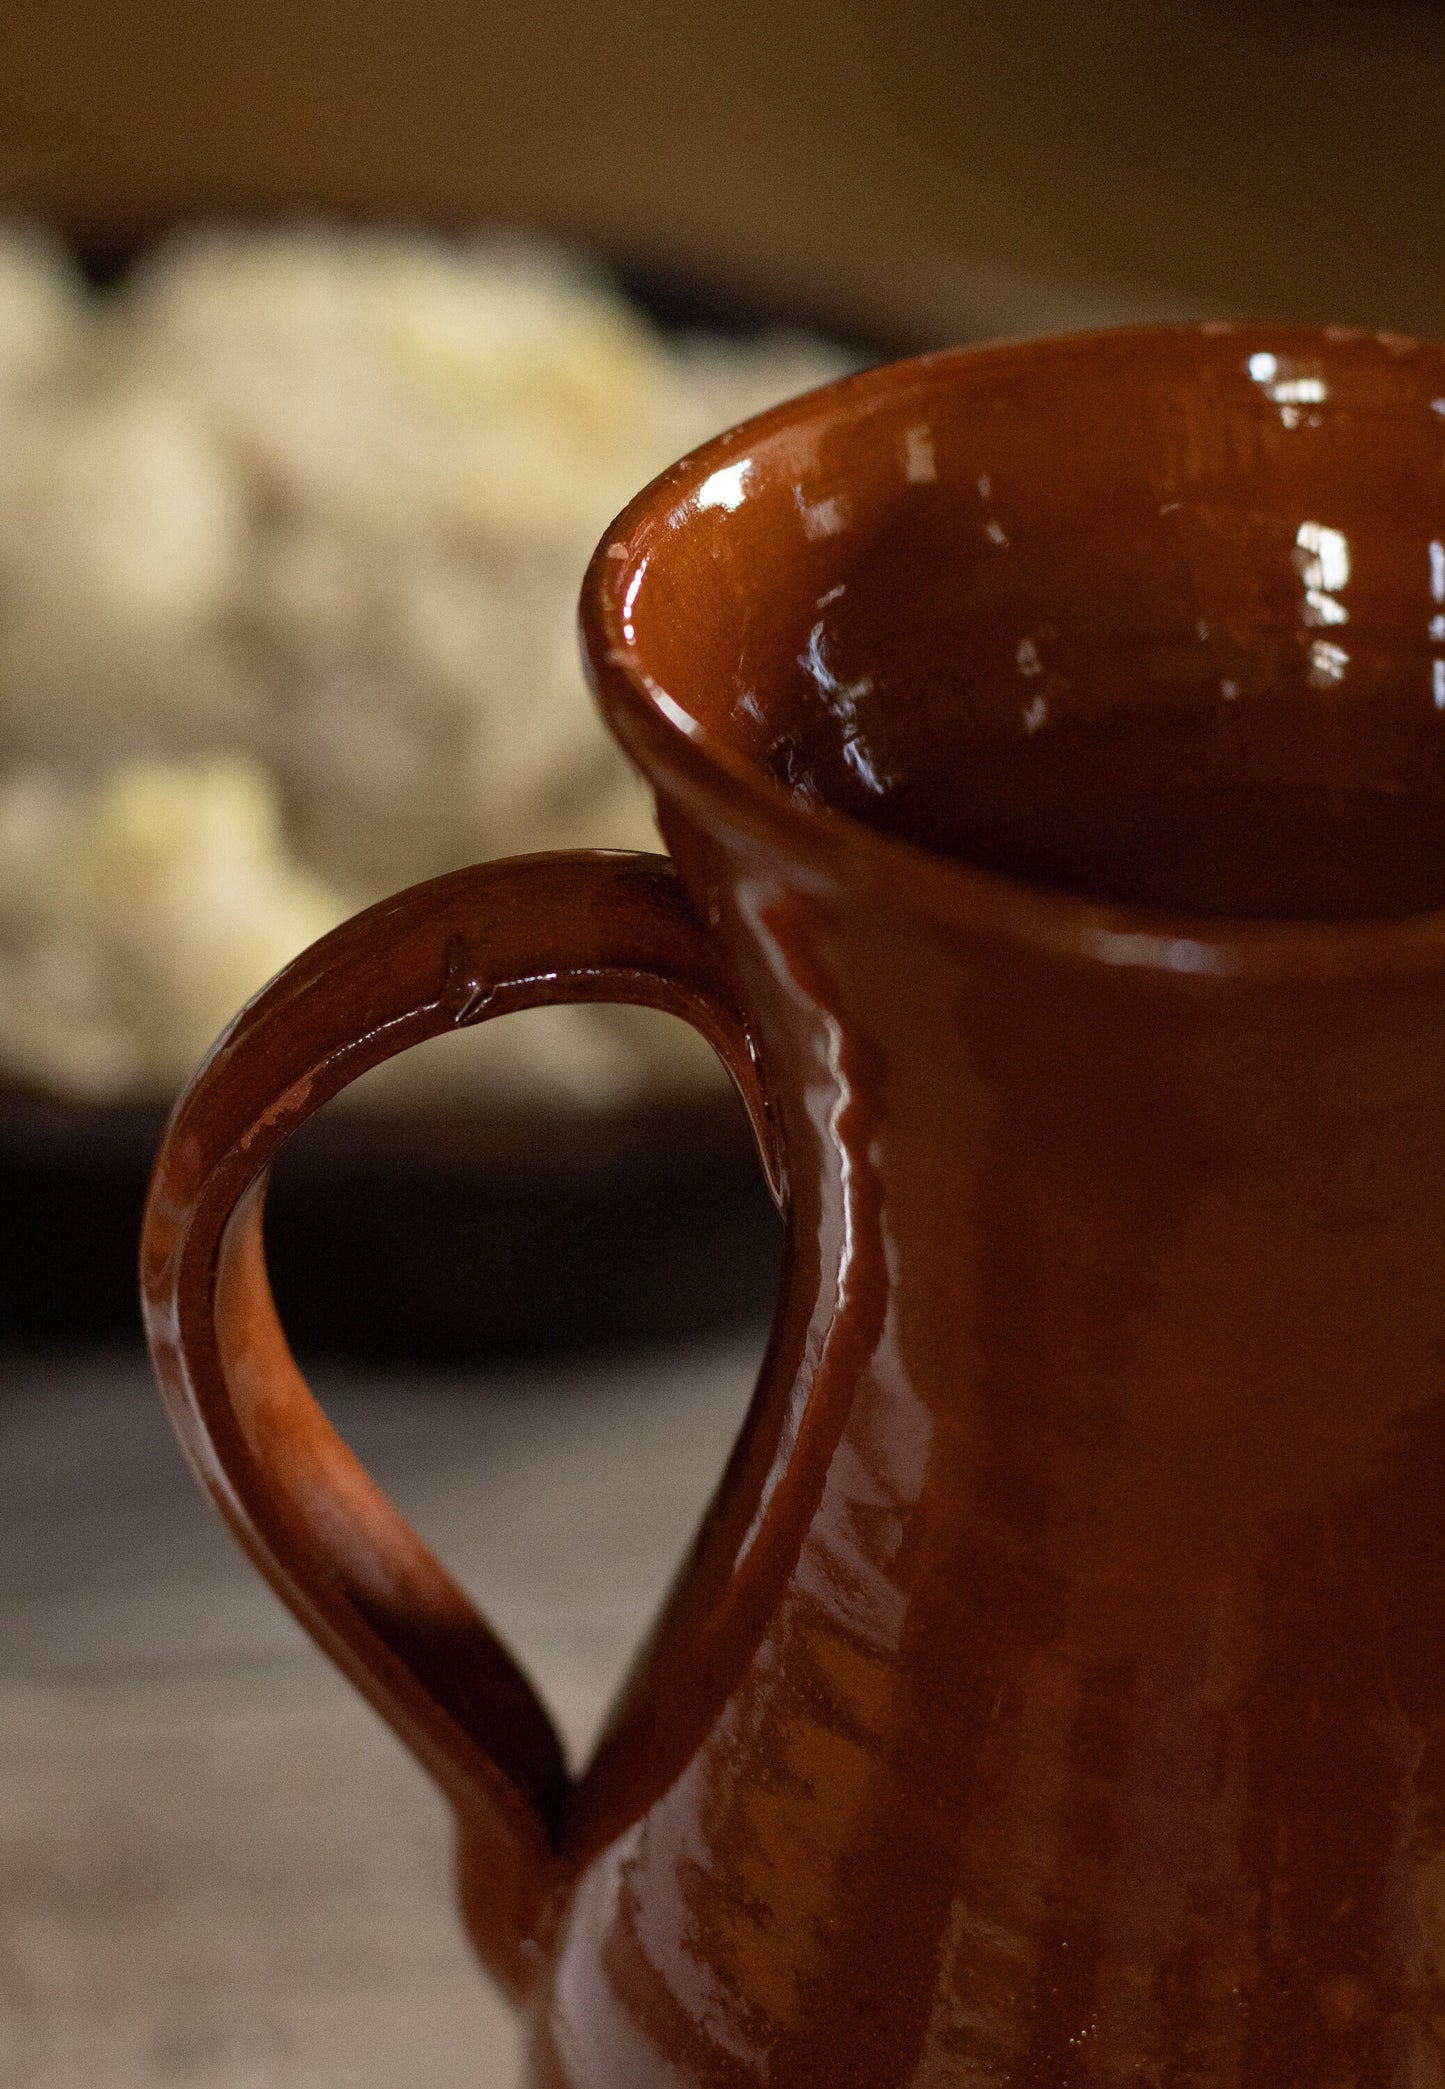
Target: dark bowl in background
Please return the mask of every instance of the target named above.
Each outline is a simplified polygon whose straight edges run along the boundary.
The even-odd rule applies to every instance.
[[[765,1316],[775,1285],[781,1234],[739,1104],[728,1094],[593,1115],[574,1110],[374,1115],[332,1107],[301,1129],[277,1163],[267,1203],[268,1264],[281,1317],[300,1356],[418,1361],[619,1346],[720,1330]],[[102,1341],[138,1333],[136,1247],[146,1181],[165,1120],[159,1109],[93,1108],[0,1089],[0,1342],[30,1346]]]

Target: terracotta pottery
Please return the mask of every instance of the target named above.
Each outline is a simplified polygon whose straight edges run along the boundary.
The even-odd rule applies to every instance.
[[[403,894],[324,939],[236,1019],[176,1112],[154,1178],[144,1251],[145,1310],[158,1373],[195,1469],[271,1584],[432,1771],[457,1812],[462,1903],[479,1952],[528,2012],[530,2084],[858,2089],[1426,2089],[1445,2075],[1445,349],[1353,334],[1211,328],[1112,335],[936,356],[863,375],[775,411],[694,454],[638,497],[598,548],[582,597],[590,667],[608,719],[654,786],[673,861],[584,854],[478,867]],[[266,1167],[292,1128],[364,1068],[430,1034],[543,1000],[633,999],[682,1013],[714,1042],[745,1098],[790,1246],[757,1397],[694,1546],[585,1773],[571,1778],[545,1711],[506,1650],[328,1429],[291,1361],[268,1298],[260,1231]]]

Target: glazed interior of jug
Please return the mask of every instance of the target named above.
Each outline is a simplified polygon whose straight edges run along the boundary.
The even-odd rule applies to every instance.
[[[1337,332],[1211,328],[1098,336],[926,358],[900,372],[872,372],[766,417],[680,469],[675,507],[629,584],[625,631],[653,684],[707,744],[741,757],[782,789],[984,870],[1127,905],[1243,920],[1342,921],[1404,917],[1445,907],[1445,353],[1434,347]]]

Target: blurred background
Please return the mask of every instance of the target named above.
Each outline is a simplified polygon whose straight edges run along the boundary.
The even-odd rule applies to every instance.
[[[512,2029],[469,1961],[451,1910],[444,1818],[415,1771],[252,1577],[188,1483],[148,1383],[131,1295],[134,1238],[146,1167],[177,1084],[231,1008],[311,935],[408,878],[520,846],[651,845],[646,805],[600,737],[574,663],[570,608],[588,549],[617,505],[675,454],[759,405],[859,363],[938,344],[1153,319],[1276,317],[1445,332],[1437,236],[1445,12],[1428,0],[1140,0],[788,4],[253,0],[246,9],[178,0],[10,0],[0,24],[0,536],[0,2083],[15,2089],[505,2084],[516,2076]],[[736,1110],[713,1070],[665,1024],[512,1018],[469,1057],[438,1058],[310,1126],[279,1171],[270,1234],[277,1294],[329,1412],[531,1663],[578,1753],[720,1470],[760,1353],[780,1243]]]
[[[468,224],[487,218],[546,226],[688,274],[894,332],[934,338],[1206,312],[1338,321],[1431,332],[1445,311],[1436,258],[1439,109],[1445,30],[1431,0],[1106,0],[1088,7],[929,0],[700,6],[645,0],[602,10],[543,0],[525,8],[444,0],[352,0],[343,12],[314,0],[258,0],[244,11],[173,0],[79,0],[61,11],[11,4],[0,93],[4,201],[106,239],[199,211],[329,209]]]

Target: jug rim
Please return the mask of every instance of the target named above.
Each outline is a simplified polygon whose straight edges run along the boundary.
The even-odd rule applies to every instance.
[[[1251,980],[1326,984],[1445,973],[1445,908],[1363,921],[1273,920],[1197,914],[1095,898],[987,869],[870,824],[836,805],[799,798],[696,718],[652,676],[633,637],[628,611],[654,546],[675,528],[705,481],[763,440],[826,415],[860,415],[935,382],[940,368],[981,380],[1024,357],[1066,361],[1082,355],[1155,353],[1194,344],[1203,353],[1300,355],[1339,360],[1361,354],[1398,369],[1422,354],[1437,359],[1445,390],[1445,344],[1356,327],[1216,320],[1114,328],[939,349],[847,375],[751,417],[692,450],[645,485],[605,530],[587,566],[578,607],[584,666],[603,716],[644,779],[693,813],[705,831],[738,833],[784,857],[814,888],[871,896],[959,936],[1030,949],[1040,956],[1169,986]]]

